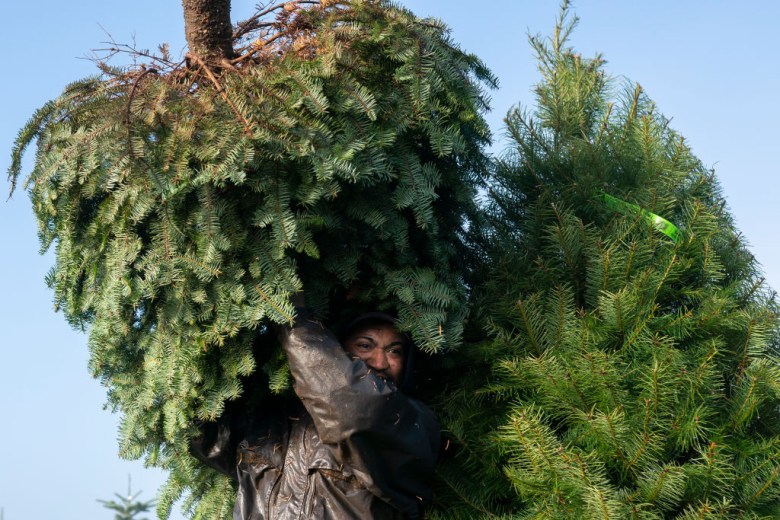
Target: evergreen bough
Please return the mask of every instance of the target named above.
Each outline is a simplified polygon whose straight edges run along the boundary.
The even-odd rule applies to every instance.
[[[729,212],[713,172],[703,166],[638,85],[617,86],[604,74],[602,58],[584,59],[566,44],[575,22],[565,5],[552,38],[531,38],[542,76],[534,111],[512,110],[506,121],[513,148],[498,163],[490,187],[487,219],[475,233],[482,243],[483,266],[475,284],[479,313],[472,317],[485,325],[489,338],[481,343],[471,340],[459,355],[463,369],[450,359],[453,382],[439,406],[449,454],[443,462],[435,518],[634,519],[767,519],[780,517],[780,376],[777,305]],[[675,224],[679,234],[661,232],[654,215]]]
[[[209,64],[190,52],[185,63],[173,63],[165,51],[142,66],[122,69],[102,65],[102,74],[70,84],[58,98],[43,105],[19,134],[8,176],[14,183],[22,174],[22,153],[37,143],[34,167],[24,181],[38,218],[42,249],[54,248],[57,259],[47,279],[57,306],[74,326],[88,331],[91,371],[108,389],[109,406],[121,413],[120,455],[167,469],[171,474],[157,504],[161,519],[189,488],[185,506],[197,519],[229,518],[235,494],[228,480],[207,469],[188,455],[188,442],[198,422],[217,419],[227,403],[248,392],[246,378],[253,374],[251,391],[261,396],[286,389],[288,374],[268,325],[294,319],[289,296],[303,288],[308,303],[319,316],[335,320],[347,305],[396,309],[401,324],[427,352],[441,351],[459,343],[465,310],[464,237],[485,166],[482,148],[488,141],[483,87],[495,85],[491,75],[477,58],[463,52],[451,41],[446,27],[381,0],[327,1],[290,3],[270,7],[234,30],[239,56],[229,64]]]

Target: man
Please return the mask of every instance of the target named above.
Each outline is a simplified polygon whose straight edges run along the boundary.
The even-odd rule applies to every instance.
[[[345,330],[343,347],[331,333],[301,309],[294,327],[283,329],[281,337],[301,406],[290,414],[278,409],[275,414],[266,410],[240,423],[225,417],[218,423],[205,425],[201,437],[193,441],[193,453],[205,462],[237,479],[239,488],[233,519],[286,519],[290,518],[379,519],[421,518],[423,504],[431,498],[430,481],[439,449],[439,425],[433,413],[423,404],[405,395],[398,388],[410,374],[408,362],[412,355],[413,343],[396,329],[393,318],[385,314],[371,313],[357,319]],[[243,438],[234,450],[237,435]]]

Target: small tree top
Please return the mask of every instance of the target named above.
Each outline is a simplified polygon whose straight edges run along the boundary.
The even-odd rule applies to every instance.
[[[133,494],[131,486],[131,478],[128,474],[128,487],[126,496],[115,492],[118,501],[97,500],[106,508],[116,512],[115,520],[148,520],[145,518],[141,518],[137,516],[139,513],[149,512],[156,502],[153,500],[144,502],[137,500],[142,491],[139,491]]]

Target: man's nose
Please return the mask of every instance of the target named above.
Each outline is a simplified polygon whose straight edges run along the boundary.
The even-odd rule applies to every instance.
[[[386,370],[389,366],[388,360],[386,352],[382,349],[376,348],[370,357],[369,362],[370,368],[379,371]]]

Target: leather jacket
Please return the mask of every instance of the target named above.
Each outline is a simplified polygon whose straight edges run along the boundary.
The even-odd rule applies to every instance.
[[[192,452],[199,459],[238,480],[238,492],[234,513],[234,520],[265,519],[390,519],[421,518],[423,505],[431,499],[430,485],[439,448],[439,424],[433,412],[422,403],[403,394],[393,384],[373,374],[362,360],[349,358],[336,338],[318,322],[298,318],[295,327],[284,329],[282,340],[301,407],[291,413],[277,410],[238,420],[224,416],[219,422],[202,425],[202,435],[192,441]]]

